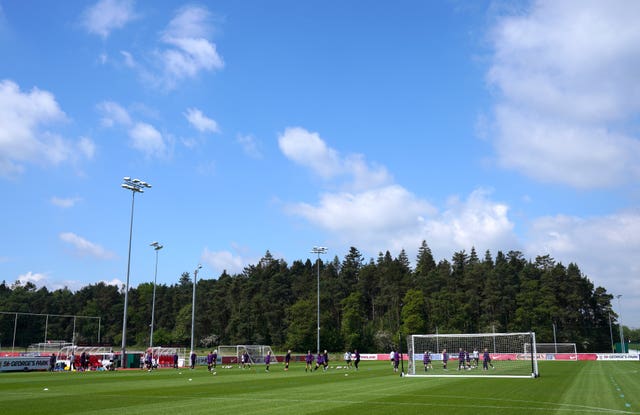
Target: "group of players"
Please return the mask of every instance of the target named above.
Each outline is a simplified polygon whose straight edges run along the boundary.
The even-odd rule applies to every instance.
[[[478,368],[479,366],[480,355],[476,347],[471,354],[466,350],[459,348],[458,357],[458,371],[463,370],[469,370]],[[423,357],[424,371],[433,370],[431,351],[425,351]],[[488,370],[489,367],[496,369],[491,362],[491,356],[486,347],[483,352],[483,370]],[[446,349],[443,349],[442,356],[443,370],[448,371],[447,367],[449,359],[449,354]]]
[[[305,356],[305,372],[317,371],[320,367],[324,371],[328,370],[329,366],[329,355],[326,349],[322,352],[318,353],[316,357],[309,350]],[[471,354],[466,350],[459,348],[458,357],[458,371],[475,369],[479,367],[480,354],[476,347]],[[360,354],[356,349],[353,353],[349,351],[345,352],[344,357],[347,370],[353,366],[358,371],[360,360]],[[207,356],[207,364],[209,372],[215,372],[218,357],[217,350],[210,352]],[[239,367],[243,369],[251,366],[251,359],[246,349],[239,357]],[[424,351],[423,358],[424,371],[433,370],[431,351]],[[488,350],[485,348],[482,356],[483,366],[483,370],[494,369]],[[448,371],[449,354],[447,349],[442,349],[442,358],[443,370]],[[390,355],[390,359],[394,368],[394,372],[398,370],[398,361],[401,360],[395,356],[399,353],[392,351]],[[269,351],[265,357],[265,371],[269,372],[271,362],[273,357]],[[291,350],[288,350],[285,356],[285,365],[284,370],[288,371],[291,358]],[[195,352],[191,357],[191,368],[195,368]],[[151,360],[151,356],[149,353],[149,369],[152,369]],[[144,359],[146,364],[148,359]]]

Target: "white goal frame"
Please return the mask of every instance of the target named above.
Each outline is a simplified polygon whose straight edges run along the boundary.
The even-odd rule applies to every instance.
[[[416,334],[407,336],[408,354],[408,367],[406,376],[421,377],[473,377],[494,378],[499,377],[506,378],[535,378],[539,376],[535,332],[521,332],[519,333],[489,333],[467,334]],[[459,348],[469,353],[470,363],[464,362],[460,367],[458,358]],[[431,353],[431,367],[423,371],[423,355],[426,351]],[[486,371],[481,368],[483,361],[483,355],[485,348],[489,354],[490,360],[488,365],[492,368]],[[450,364],[445,371],[443,363],[443,352],[446,348]],[[478,351],[478,363],[474,361],[473,354],[474,350]]]
[[[217,347],[218,353],[218,357],[221,359],[225,357],[233,357],[232,364],[240,363],[240,357],[245,351],[248,353],[250,361],[248,362],[251,364],[264,364],[267,353],[271,351],[272,358],[269,364],[276,364],[278,362],[272,349],[269,345],[221,345]]]

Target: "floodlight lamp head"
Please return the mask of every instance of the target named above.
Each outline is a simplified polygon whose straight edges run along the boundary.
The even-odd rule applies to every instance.
[[[127,176],[122,179],[125,181],[130,181],[131,179],[131,178]]]

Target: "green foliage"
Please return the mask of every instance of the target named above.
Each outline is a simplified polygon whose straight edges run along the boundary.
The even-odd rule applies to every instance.
[[[270,344],[281,350],[315,350],[317,338],[317,276],[320,271],[321,348],[336,351],[356,348],[362,352],[386,351],[398,341],[398,333],[536,331],[539,342],[552,342],[554,324],[558,342],[576,342],[582,351],[607,351],[611,349],[609,319],[615,324],[617,316],[611,309],[612,296],[603,287],[595,287],[576,264],[562,265],[547,255],[528,262],[519,251],[498,252],[494,259],[488,250],[480,257],[475,250],[454,252],[450,260],[435,261],[427,242],[422,241],[413,270],[404,250],[395,258],[387,251],[366,261],[356,247],[351,247],[341,262],[337,255],[328,263],[318,259],[293,262],[290,266],[267,251],[258,264],[249,266],[240,274],[232,275],[223,272],[217,280],[197,281],[195,344]],[[121,289],[101,283],[87,286],[74,293],[65,288],[50,292],[31,283],[4,283],[0,284],[0,311],[99,316],[101,343],[115,345],[120,343],[124,294]],[[176,277],[176,285],[156,285],[155,345],[189,346],[191,332],[192,275],[185,272]],[[148,345],[153,284],[145,283],[129,291],[127,345]],[[51,317],[47,326],[47,339],[76,340],[81,343],[97,344],[98,321],[77,319],[75,331],[72,319]],[[44,340],[45,318],[19,318],[17,324],[16,346],[21,347]],[[0,313],[0,344],[12,344],[15,315]],[[208,341],[213,332],[217,341]]]

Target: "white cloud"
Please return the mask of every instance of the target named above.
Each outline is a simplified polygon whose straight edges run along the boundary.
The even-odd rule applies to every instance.
[[[346,175],[350,177],[350,186],[355,189],[365,189],[388,184],[391,179],[386,169],[381,166],[368,166],[362,155],[352,155],[343,157],[335,150],[327,145],[317,132],[310,132],[300,127],[288,127],[278,138],[279,147],[285,156],[293,161],[310,169],[316,174],[325,179],[330,179]]]
[[[43,128],[49,124],[66,121],[66,116],[51,93],[34,88],[28,92],[22,92],[17,84],[9,80],[2,80],[0,84],[0,137],[0,175],[10,176],[24,171],[23,163],[30,163],[42,165],[51,164],[55,165],[67,161],[75,161],[78,157],[78,149],[87,150],[88,143],[86,139],[81,139],[78,145],[65,139],[55,132],[50,131]],[[86,157],[90,155],[85,152],[79,154]]]
[[[162,157],[167,155],[167,141],[170,141],[169,137],[165,137],[151,124],[134,120],[130,115],[128,111],[119,104],[111,101],[105,101],[100,103],[97,107],[102,117],[101,124],[106,127],[124,127],[130,139],[130,145],[135,149],[140,151],[148,157]],[[90,152],[95,148],[88,144],[83,150]]]
[[[86,28],[89,33],[96,34],[103,38],[107,38],[113,30],[122,28],[128,23],[137,18],[134,8],[134,0],[101,0],[85,10],[82,16],[82,25]]]
[[[640,105],[640,89],[637,82],[637,69],[640,64],[640,27],[634,20],[640,12],[640,2],[560,1],[542,0],[534,2],[524,13],[500,18],[492,34],[494,52],[487,80],[499,91],[495,114],[495,144],[501,164],[540,180],[557,182],[580,188],[612,187],[635,182],[640,178],[640,145],[637,134]]]
[[[219,133],[220,130],[216,121],[204,115],[201,110],[194,108],[189,108],[184,115],[192,126],[200,132],[204,132]]]
[[[253,135],[248,135],[238,134],[236,137],[236,142],[242,146],[244,153],[250,157],[257,159],[262,158],[262,154],[260,150],[259,145],[256,139]]]
[[[128,126],[132,125],[132,120],[127,110],[122,107],[118,103],[110,101],[104,101],[99,103],[97,107],[102,114],[101,122],[103,126],[108,127],[112,127],[117,125],[122,126]]]
[[[228,274],[240,273],[249,261],[238,255],[234,255],[232,252],[226,251],[211,251],[206,247],[202,255],[202,261],[209,265],[213,269],[219,272],[226,270]]]
[[[376,254],[379,250],[396,249],[417,250],[422,240],[428,240],[433,251],[448,256],[454,251],[471,248],[496,250],[513,247],[516,243],[513,223],[508,217],[508,205],[490,200],[488,190],[479,189],[471,193],[465,201],[453,197],[442,213],[431,204],[397,184],[382,184],[391,180],[384,167],[370,168],[363,155],[344,157],[328,146],[317,133],[311,133],[302,128],[288,128],[279,138],[280,149],[287,157],[324,177],[343,176],[356,191],[324,193],[316,204],[306,203],[296,203],[285,206],[288,213],[302,218],[333,235],[343,243],[361,247]],[[362,180],[367,176],[375,176],[373,180]]]
[[[51,203],[56,206],[63,208],[70,208],[75,206],[78,202],[82,201],[81,197],[62,198],[54,196],[50,200]]]
[[[78,150],[85,158],[89,159],[93,159],[96,149],[95,144],[93,140],[87,137],[80,137],[80,138],[77,144]]]
[[[46,274],[40,273],[34,273],[30,271],[25,274],[22,274],[18,276],[18,280],[22,283],[20,284],[23,285],[28,282],[30,282],[36,285],[38,285],[38,283],[45,283],[48,277]]]
[[[508,217],[509,208],[506,204],[490,200],[490,192],[484,189],[476,189],[464,201],[454,196],[449,200],[445,210],[440,214],[425,220],[423,237],[436,247],[445,255],[450,255],[455,251],[472,247],[482,251],[489,249],[495,254],[497,250],[516,249],[519,244],[514,233],[514,224]]]
[[[138,66],[133,56],[130,52],[124,51],[120,52],[123,58],[125,66],[129,67],[130,68],[135,68]]]
[[[161,156],[165,154],[166,146],[161,133],[156,128],[149,124],[141,122],[137,122],[129,132],[132,147],[142,152],[148,156]]]
[[[87,255],[99,259],[111,259],[115,257],[115,254],[105,249],[99,245],[91,242],[71,232],[60,233],[59,237],[62,241],[72,245],[75,249],[77,254],[83,256]]]
[[[625,295],[625,309],[640,310],[640,266],[637,261],[637,254],[640,250],[640,211],[626,211],[598,217],[585,218],[562,215],[537,218],[531,225],[527,251],[533,254],[548,254],[566,265],[571,262],[576,263],[584,274],[596,285],[604,286],[609,293]],[[640,322],[637,317],[627,315],[625,324],[639,326]]]
[[[547,117],[541,117],[536,114],[518,110],[506,105],[500,105],[496,110],[496,119],[498,127],[498,138],[496,145],[501,165],[519,170],[529,176],[545,182],[559,181],[578,188],[606,187],[620,183],[628,182],[631,178],[640,178],[640,141],[607,129],[604,125],[593,126]]]
[[[211,31],[210,20],[210,13],[206,8],[197,6],[187,6],[180,9],[168,25],[161,38],[162,42],[170,47],[160,51],[158,55],[163,69],[162,82],[169,89],[174,88],[176,83],[186,78],[193,78],[203,71],[218,70],[224,68],[224,63],[216,49],[216,45],[206,38]]]

